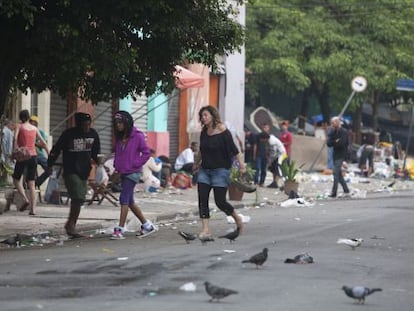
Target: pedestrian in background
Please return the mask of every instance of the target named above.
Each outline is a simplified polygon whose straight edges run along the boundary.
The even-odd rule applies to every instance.
[[[331,128],[328,133],[327,146],[329,147],[333,147],[334,168],[333,172],[334,178],[333,186],[329,197],[333,198],[337,197],[338,183],[342,186],[343,190],[346,195],[350,193],[347,185],[343,177],[342,172],[342,165],[345,160],[347,155],[348,145],[348,131],[341,127],[341,121],[339,117],[333,117],[331,120]]]
[[[283,144],[285,148],[287,154],[287,158],[288,164],[291,158],[291,149],[293,142],[293,138],[292,134],[288,131],[288,123],[287,121],[283,121],[281,124],[281,127],[280,140]]]
[[[199,120],[202,126],[202,130],[200,136],[200,151],[195,164],[195,169],[199,168],[198,175],[198,195],[199,213],[202,223],[202,231],[198,237],[202,240],[207,240],[211,239],[211,234],[209,226],[209,220],[210,216],[209,207],[209,194],[213,189],[215,202],[218,208],[223,211],[226,215],[233,217],[240,233],[242,231],[243,225],[241,218],[235,211],[232,205],[226,200],[226,196],[230,180],[230,172],[233,157],[236,157],[239,165],[240,172],[245,174],[246,168],[242,154],[237,148],[230,132],[223,123],[216,108],[209,106],[203,106],[199,112]]]
[[[52,168],[62,151],[63,176],[70,200],[70,209],[68,218],[64,227],[68,236],[72,239],[83,237],[76,231],[76,225],[80,212],[82,204],[84,203],[87,190],[87,183],[91,169],[91,159],[98,165],[98,154],[100,154],[100,139],[98,134],[95,129],[91,128],[91,116],[87,113],[77,112],[74,117],[75,119],[75,126],[64,130],[59,138],[52,148],[48,158],[48,162],[49,172],[52,172]]]
[[[14,170],[15,161],[12,158],[13,147],[14,137],[14,133],[16,125],[15,124],[12,120],[6,119],[4,122],[4,127],[3,125],[1,136],[2,134],[1,157],[2,163],[7,166],[8,171],[9,170]]]
[[[115,227],[111,239],[124,239],[125,225],[129,209],[131,210],[141,223],[141,229],[138,235],[145,235],[157,231],[157,227],[150,221],[146,219],[142,211],[134,200],[134,190],[136,185],[142,177],[142,169],[144,165],[150,157],[150,150],[146,143],[144,133],[134,127],[132,115],[125,111],[118,111],[113,118],[114,133],[116,140],[115,146],[114,167],[116,172],[120,173],[121,177],[121,191],[119,200],[121,205],[120,214],[119,225]]]
[[[35,181],[37,166],[37,154],[35,144],[36,138],[39,142],[39,145],[46,150],[47,154],[49,151],[46,143],[43,139],[38,129],[29,123],[30,114],[28,110],[22,110],[19,114],[19,118],[21,123],[17,125],[14,137],[13,151],[23,147],[30,157],[22,160],[16,159],[16,162],[13,177],[14,184],[18,192],[25,200],[25,204],[21,207],[20,211],[24,211],[30,206],[29,215],[35,215],[36,198],[35,185]],[[26,195],[22,178],[23,174],[30,192],[29,199]]]
[[[249,128],[245,127],[244,129],[245,133],[245,144],[244,142],[245,148],[245,162],[253,164],[253,148],[255,141],[255,135]]]
[[[177,158],[175,162],[175,166],[174,167],[176,172],[181,171],[183,171],[191,175],[192,175],[192,185],[195,185],[197,181],[197,172],[193,171],[194,160],[199,151],[199,146],[198,142],[191,142],[190,147],[187,148],[183,150]]]
[[[41,166],[43,170],[42,174],[36,178],[35,183],[35,187],[40,187],[49,176],[49,172],[47,162],[47,158],[48,156],[44,148],[42,148],[39,139],[36,139],[35,143],[37,155],[37,164]],[[38,127],[39,120],[38,116],[34,115],[33,114],[30,118],[29,123],[38,128],[41,135],[44,141],[47,143],[47,136],[44,131],[39,128]]]
[[[142,171],[142,180],[144,183],[144,190],[147,192],[155,192],[160,188],[161,182],[160,180],[161,178],[162,161],[157,157],[156,158],[156,153],[154,149],[150,149],[150,157],[144,165]]]
[[[287,155],[286,150],[283,144],[277,137],[270,133],[269,141],[269,145],[268,162],[270,172],[272,173],[273,179],[272,183],[267,186],[269,188],[278,188],[278,181],[282,176],[281,172],[281,168],[282,162],[287,160]]]
[[[253,148],[253,160],[254,158],[256,172],[255,173],[255,183],[262,187],[264,186],[264,184],[267,172],[267,166],[268,150],[269,146],[268,142],[270,137],[269,135],[270,131],[270,127],[269,124],[262,124],[262,132],[256,135],[256,139]]]

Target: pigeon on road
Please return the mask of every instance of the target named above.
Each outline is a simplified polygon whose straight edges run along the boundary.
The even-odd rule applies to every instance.
[[[216,286],[211,284],[211,283],[206,281],[204,283],[207,294],[212,298],[208,301],[212,302],[215,298],[217,302],[218,301],[221,299],[233,294],[238,294],[238,292],[237,291],[221,287]]]
[[[256,265],[256,268],[259,268],[260,265],[261,267],[266,260],[267,260],[268,254],[268,250],[269,249],[265,248],[262,250],[263,251],[252,256],[248,259],[247,260],[243,260],[242,263],[251,263]]]
[[[240,230],[237,226],[237,229],[233,231],[228,233],[225,235],[219,236],[219,238],[225,238],[229,240],[231,244],[233,242],[234,242],[237,237],[239,236]]]
[[[15,236],[11,236],[4,240],[0,242],[0,243],[8,245],[9,247],[11,246],[20,247],[21,241],[21,239],[20,234],[16,234]]]
[[[309,264],[314,262],[313,257],[311,256],[307,253],[303,254],[300,254],[296,256],[292,259],[293,258],[287,258],[284,263],[304,264]]]
[[[179,231],[178,234],[185,240],[187,244],[196,239],[196,236],[194,234],[182,231]]]
[[[360,286],[349,287],[344,285],[343,287],[342,285],[342,289],[348,297],[355,299],[359,303],[364,304],[365,302],[365,297],[377,291],[382,291],[382,289],[380,288],[373,288],[371,289],[366,287]]]
[[[341,238],[337,240],[337,244],[344,244],[349,246],[353,249],[351,250],[355,250],[355,248],[360,246],[362,244],[363,240],[362,238]]]

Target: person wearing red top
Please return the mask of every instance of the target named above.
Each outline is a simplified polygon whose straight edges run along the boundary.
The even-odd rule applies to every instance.
[[[17,161],[15,167],[13,175],[12,175],[14,184],[18,192],[24,199],[26,203],[21,207],[20,211],[25,211],[29,205],[30,207],[29,215],[34,215],[35,213],[36,198],[35,191],[35,182],[37,163],[37,152],[35,148],[35,142],[37,138],[41,147],[45,149],[48,154],[49,152],[46,142],[43,139],[38,128],[29,123],[30,114],[28,110],[22,110],[19,114],[19,118],[21,122],[17,127],[15,132],[13,150],[15,150],[19,147],[25,147],[30,155],[29,159],[21,161]],[[25,173],[25,177],[29,190],[30,198],[27,197],[23,185],[22,175]]]
[[[280,140],[283,144],[286,150],[287,156],[287,160],[290,161],[291,153],[291,146],[293,142],[293,138],[291,133],[288,130],[288,124],[285,120],[281,123],[281,127],[282,131],[280,135]]]

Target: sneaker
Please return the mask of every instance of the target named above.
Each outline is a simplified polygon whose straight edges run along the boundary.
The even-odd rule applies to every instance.
[[[111,234],[111,239],[114,240],[118,240],[125,239],[123,231],[124,230],[120,227],[115,227],[112,236]]]
[[[148,223],[149,223],[147,227],[146,227],[143,225],[141,225],[141,229],[139,233],[136,235],[139,237],[143,237],[151,234],[157,231],[158,231],[158,227],[149,221]]]
[[[328,198],[336,198],[336,194],[330,194],[329,193]]]

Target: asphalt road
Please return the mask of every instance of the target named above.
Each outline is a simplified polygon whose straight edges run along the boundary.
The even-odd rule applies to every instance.
[[[275,206],[239,210],[242,214],[251,216],[251,220],[245,227],[244,234],[233,244],[221,239],[202,245],[198,240],[188,244],[177,234],[178,229],[196,233],[199,229],[199,223],[189,220],[177,223],[164,224],[156,234],[140,239],[130,234],[125,240],[113,241],[106,236],[80,241],[68,241],[62,245],[0,250],[0,310],[227,310],[353,310],[357,309],[393,311],[412,310],[414,302],[414,271],[412,264],[414,256],[413,193],[406,192],[404,196],[379,196],[373,199],[319,201],[314,207],[286,208]],[[384,289],[368,297],[364,306],[357,305],[341,291],[342,285],[360,285]],[[202,282],[207,280],[214,284],[237,290],[240,294],[227,297],[218,303],[210,303]],[[269,257],[261,269],[240,261],[265,248],[269,248]],[[211,225],[215,235],[223,234],[235,225],[227,224],[224,214],[220,212],[214,215]],[[285,259],[308,251],[316,263],[305,265],[284,264]],[[364,239],[362,246],[354,250],[344,245],[336,245],[336,239],[344,237],[360,237]],[[187,292],[179,289],[183,284],[191,282],[196,285],[196,292]]]

